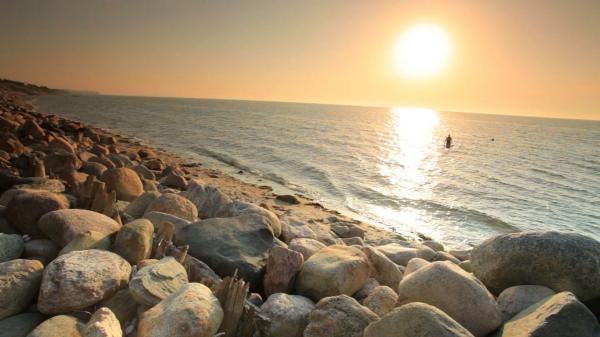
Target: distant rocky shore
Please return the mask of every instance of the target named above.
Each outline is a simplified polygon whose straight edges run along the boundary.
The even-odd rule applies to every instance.
[[[600,296],[600,242],[582,235],[556,232],[525,232],[492,237],[471,250],[446,250],[442,243],[425,239],[417,241],[350,219],[299,195],[275,195],[269,187],[247,184],[174,155],[147,146],[135,140],[78,122],[35,112],[23,92],[0,91],[0,337],[110,336],[165,337],[363,337],[554,337],[599,337],[600,331],[598,320]]]

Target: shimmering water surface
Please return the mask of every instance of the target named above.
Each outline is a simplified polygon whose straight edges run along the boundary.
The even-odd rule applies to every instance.
[[[494,234],[535,229],[573,231],[600,239],[600,122],[514,117],[400,108],[392,109],[309,104],[215,100],[78,95],[41,97],[36,102],[39,111],[58,114],[122,132],[178,153],[198,158],[209,166],[217,166],[227,172],[246,171],[239,178],[269,181],[314,198],[328,207],[355,214],[374,223],[405,233],[419,232],[455,246],[472,245]],[[447,150],[442,143],[449,132],[454,138],[454,146]]]

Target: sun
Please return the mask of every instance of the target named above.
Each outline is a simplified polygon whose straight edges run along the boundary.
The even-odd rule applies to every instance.
[[[430,24],[419,24],[409,28],[400,38],[397,43],[395,49],[395,61],[396,65],[402,74],[408,77],[419,78],[425,78],[440,73],[449,61],[452,51],[452,44],[447,34],[440,27]]]

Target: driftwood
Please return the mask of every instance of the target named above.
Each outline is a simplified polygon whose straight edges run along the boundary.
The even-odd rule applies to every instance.
[[[93,211],[104,214],[114,219],[118,222],[121,223],[120,217],[116,209],[116,191],[108,191],[106,187],[105,183],[97,180],[95,176],[89,175],[84,183],[78,185],[76,190],[79,200],[79,207],[92,210]]]

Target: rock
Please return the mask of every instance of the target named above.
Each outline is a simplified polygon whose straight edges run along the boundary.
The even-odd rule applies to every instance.
[[[43,266],[39,261],[18,259],[11,261],[0,263],[0,320],[21,312],[30,305],[38,290],[42,277]]]
[[[424,246],[428,247],[437,252],[441,252],[445,251],[444,245],[438,242],[431,240],[427,240],[420,243]]]
[[[375,248],[368,246],[362,247],[362,252],[366,255],[372,267],[371,276],[375,278],[381,285],[387,286],[396,291],[403,276],[402,272],[398,268],[396,264]]]
[[[82,161],[74,154],[70,152],[61,151],[48,154],[44,158],[44,163],[46,171],[50,176],[55,175],[61,177],[65,174],[71,172],[76,171],[80,169],[82,165]]]
[[[188,283],[188,279],[186,271],[184,267],[172,257],[165,257],[157,263],[142,268],[134,275],[129,284],[130,293],[137,302],[144,305],[153,306],[173,293],[183,286]]]
[[[271,228],[273,232],[275,237],[280,237],[282,229],[280,221],[276,214],[270,211],[256,205],[249,203],[236,201],[229,204],[227,209],[226,216],[232,217],[239,216],[248,216],[253,215],[262,217]]]
[[[126,324],[136,316],[137,312],[138,303],[135,301],[128,288],[126,288],[118,291],[112,296],[102,301],[100,304],[101,307],[105,307],[111,310],[115,316],[119,321],[122,327],[128,326]]]
[[[182,228],[191,224],[191,222],[173,215],[160,212],[149,212],[144,214],[143,218],[147,219],[153,223],[155,231],[159,232],[158,231],[165,226],[166,223],[172,223],[175,227],[175,233],[179,232]]]
[[[36,236],[43,235],[37,226],[38,220],[45,214],[52,211],[69,208],[69,201],[62,195],[50,192],[30,190],[23,190],[23,192],[15,195],[8,204],[6,214],[8,219],[12,226],[19,230],[20,232]]]
[[[188,254],[197,258],[209,265],[214,271],[222,277],[227,276],[232,276],[237,268],[240,277],[249,282],[254,286],[261,284],[267,262],[268,254],[272,247],[279,244],[273,235],[272,229],[265,218],[255,215],[248,215],[228,218],[215,218],[203,220],[181,228],[176,235],[176,245],[189,245]]]
[[[439,250],[431,261],[449,261],[458,265],[462,262],[461,261],[452,255],[446,252],[440,251]]]
[[[307,225],[298,219],[291,218],[281,223],[282,231],[281,236],[285,243],[289,243],[293,240],[298,238],[302,238],[313,239],[317,241],[318,237],[316,233]]]
[[[484,336],[497,329],[501,322],[494,297],[488,291],[476,278],[451,262],[445,261],[431,263],[413,272],[406,275],[400,283],[398,290],[399,299],[398,305],[414,302],[423,302],[434,306],[446,313],[476,336]]]
[[[304,332],[303,337],[362,337],[364,329],[370,324],[380,318],[368,308],[362,306],[354,299],[346,295],[338,295],[340,296],[325,297],[318,302],[314,310],[310,313],[309,323]]]
[[[89,175],[92,175],[98,178],[101,178],[102,174],[107,170],[106,166],[100,163],[96,162],[84,162],[81,167],[81,171]]]
[[[531,285],[523,285],[519,286],[515,286],[505,289],[497,298],[498,307],[503,321],[507,321],[522,311],[545,298],[549,297],[555,294],[551,289],[543,286]]]
[[[133,200],[143,193],[143,186],[139,176],[138,176],[136,172],[128,168],[120,168],[108,169],[102,176],[101,180],[106,183],[108,190],[115,190],[117,195],[117,200],[131,201]]]
[[[182,192],[182,195],[192,201],[197,208],[199,215],[203,218],[226,217],[230,216],[228,208],[232,201],[216,187],[208,186],[197,180],[192,180],[189,184],[185,192]]]
[[[66,188],[63,182],[57,179],[53,179],[38,177],[29,177],[27,178],[22,178],[20,183],[12,187],[15,189],[28,189],[39,190],[56,193],[64,193]]]
[[[398,299],[398,296],[395,291],[391,288],[387,286],[378,286],[372,290],[366,298],[362,301],[362,305],[368,308],[379,316],[381,317],[386,314],[390,311],[395,308],[395,305]]]
[[[99,163],[103,165],[108,169],[112,169],[116,168],[116,167],[113,161],[112,162],[109,158],[102,155],[103,156],[93,157],[88,160],[88,162],[95,162]]]
[[[50,314],[66,313],[84,309],[112,295],[118,290],[127,286],[131,272],[131,266],[126,261],[116,254],[110,252],[98,250],[86,250],[82,251],[75,251],[60,256],[49,264],[44,271],[38,301],[38,310],[43,313]]]
[[[156,177],[154,173],[144,165],[137,165],[132,168],[141,178],[143,178],[149,180],[156,180]]]
[[[295,204],[300,204],[300,202],[298,198],[296,196],[292,195],[278,195],[277,194],[276,199],[287,203],[297,205]]]
[[[406,266],[409,261],[414,258],[418,257],[428,261],[432,260],[435,256],[436,252],[429,248],[424,246],[420,248],[416,248],[404,247],[398,244],[393,243],[375,247],[395,263],[399,265]]]
[[[364,332],[364,337],[470,337],[474,337],[471,333],[442,311],[433,306],[423,303],[416,302],[407,304],[395,309],[384,316],[380,320],[369,325]]]
[[[113,251],[123,257],[131,264],[135,264],[142,260],[149,258],[151,254],[152,250],[154,228],[152,223],[146,219],[138,219],[124,225],[117,233],[113,249]]]
[[[462,261],[459,265],[462,269],[468,272],[472,273],[471,261],[469,260],[465,260],[467,261]]]
[[[23,240],[21,236],[17,234],[6,234],[0,233],[0,263],[12,260],[17,259],[22,255],[24,248],[24,244]]]
[[[502,328],[497,334],[498,337],[596,337],[600,327],[596,318],[585,305],[578,301],[576,297],[570,292],[562,292],[547,298],[531,306],[504,324]]]
[[[367,282],[363,287],[353,294],[353,296],[357,301],[361,302],[376,288],[380,286],[381,286],[377,280],[373,278],[369,278]]]
[[[151,149],[149,148],[146,148],[138,150],[138,153],[141,158],[149,158],[156,157],[156,153]]]
[[[161,171],[165,168],[165,164],[163,162],[160,158],[152,158],[146,161],[145,162],[145,166],[149,168],[150,170]]]
[[[74,146],[70,144],[67,140],[62,137],[56,137],[49,142],[49,148],[60,151],[60,150],[68,152],[74,154],[75,152]]]
[[[600,296],[600,258],[600,242],[579,234],[549,231],[547,232],[525,232],[501,235],[489,239],[473,249],[471,257],[471,265],[473,272],[492,292],[497,294],[510,286],[528,284],[533,284],[546,286],[557,292],[566,291],[572,292],[583,302]]]
[[[112,243],[111,238],[112,234],[101,233],[94,231],[88,231],[78,235],[64,247],[60,250],[59,255],[67,254],[73,251],[77,251],[93,249],[103,250],[107,251],[111,249]]]
[[[296,285],[298,293],[314,300],[319,300],[324,297],[344,294],[349,295],[353,294],[366,284],[369,277],[369,263],[366,255],[356,248],[352,247],[334,245],[322,249],[309,258],[304,264],[297,277]]]
[[[150,192],[145,192],[141,195],[135,199],[126,207],[124,211],[128,214],[137,219],[143,216],[151,202],[158,198],[161,194],[159,193],[161,192],[154,191]]]
[[[163,179],[162,184],[168,187],[170,187],[182,190],[186,189],[187,185],[187,180],[183,176],[175,174],[176,173],[172,172],[170,174],[166,176],[164,180]]]
[[[0,205],[0,233],[9,234],[17,234],[18,232],[11,226],[6,218],[5,212],[7,207]]]
[[[223,311],[218,300],[209,288],[199,283],[189,283],[171,295],[149,310],[142,314],[138,326],[137,332],[139,337],[211,337],[215,335],[223,319]]]
[[[138,270],[146,266],[154,265],[155,264],[159,262],[161,260],[155,259],[146,259],[139,261],[136,265],[138,269]]]
[[[87,323],[83,329],[82,337],[122,337],[122,329],[120,324],[116,317],[110,309],[105,307],[101,307],[92,315]]]
[[[276,293],[287,293],[293,290],[294,284],[295,276],[302,266],[304,261],[302,254],[284,247],[274,246],[270,252],[268,257],[266,273],[264,277],[264,291],[267,296]]]
[[[45,133],[44,129],[42,129],[36,121],[32,120],[27,120],[23,125],[21,130],[21,134],[24,135],[29,135],[33,137],[34,139],[39,140],[43,139],[45,137]]]
[[[59,248],[53,241],[44,239],[38,240],[32,240],[28,241],[24,244],[24,248],[23,257],[31,259],[37,259],[46,265],[59,255]]]
[[[198,217],[198,212],[195,205],[189,200],[179,195],[171,193],[165,193],[151,202],[147,207],[146,212],[151,212],[155,211],[174,215],[183,219],[194,222]]]
[[[412,258],[408,263],[405,270],[404,275],[405,276],[406,276],[415,271],[430,264],[429,262],[423,259],[419,258]]]
[[[38,313],[23,313],[0,320],[0,337],[25,337],[41,323],[47,318],[47,317]]]
[[[364,238],[365,233],[364,229],[363,229],[356,225],[348,222],[336,222],[335,224],[331,225],[331,229],[338,237],[342,238],[346,238],[357,237]]]
[[[471,252],[473,250],[469,249],[467,250],[450,250],[448,253],[452,255],[458,259],[462,261],[470,260]]]
[[[309,316],[315,306],[311,300],[305,297],[297,295],[290,295],[283,293],[277,293],[270,296],[265,303],[261,306],[261,310],[264,315],[270,319],[271,323],[268,332],[268,336],[273,337],[303,337],[303,333],[309,321]]]
[[[89,231],[97,232],[109,235],[119,230],[121,225],[114,220],[103,214],[87,210],[79,209],[63,209],[50,212],[41,217],[38,222],[38,227],[51,239],[60,246],[63,247],[80,235],[84,234]]]
[[[85,325],[75,317],[66,315],[59,315],[51,318],[38,325],[27,337],[83,337],[81,333]]]
[[[324,244],[316,240],[308,238],[295,238],[290,241],[288,247],[290,249],[298,252],[302,254],[305,261],[321,249],[326,247]]]

